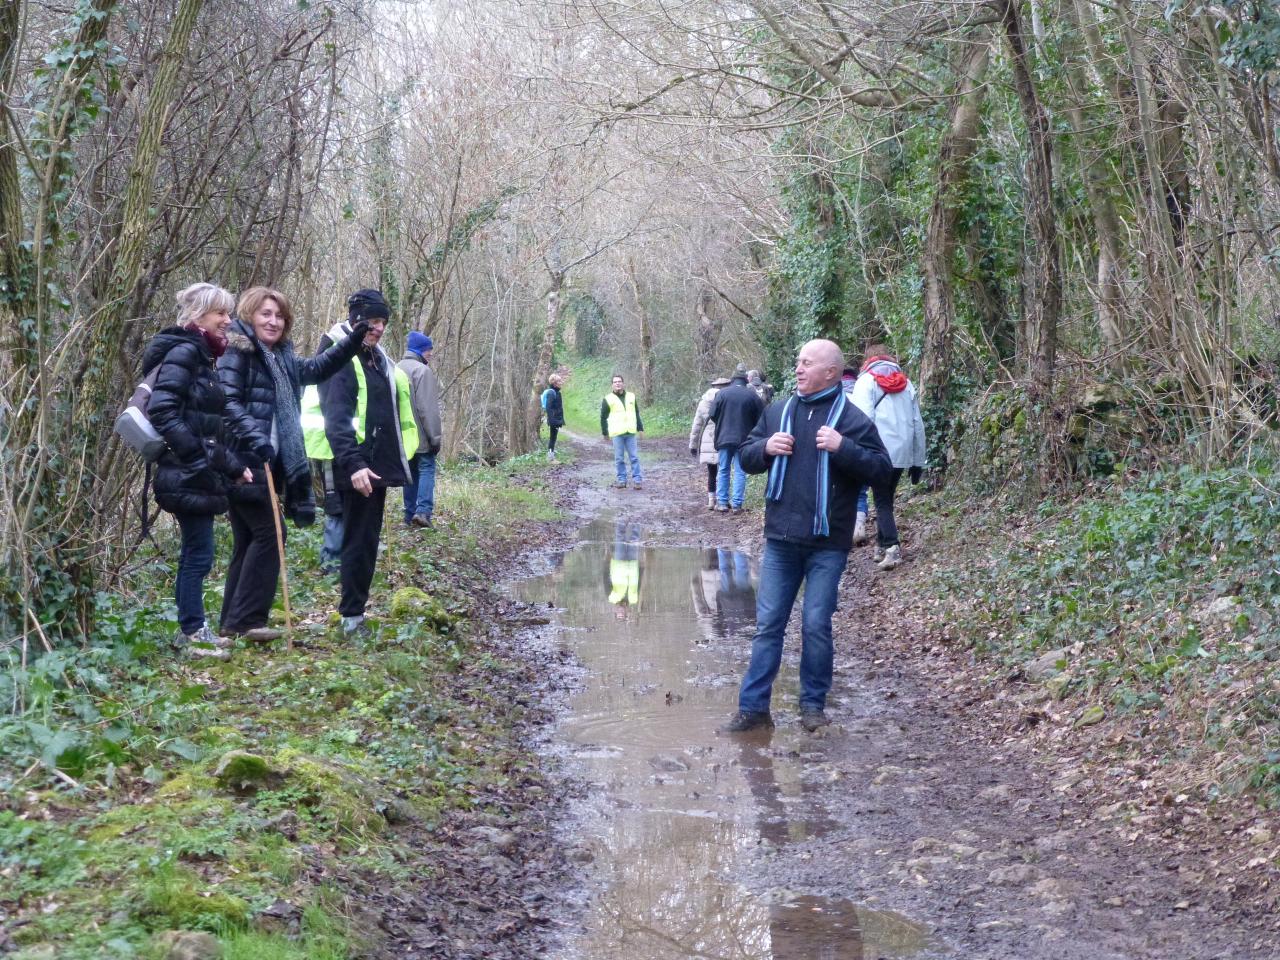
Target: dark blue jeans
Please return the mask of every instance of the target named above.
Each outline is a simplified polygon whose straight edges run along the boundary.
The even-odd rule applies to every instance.
[[[770,708],[772,686],[780,667],[785,630],[800,586],[804,584],[800,673],[801,692],[799,700],[801,709],[823,709],[832,681],[833,665],[832,618],[837,602],[839,583],[847,561],[847,551],[803,546],[769,538],[766,542],[761,566],[757,598],[757,631],[753,641],[751,661],[740,688],[739,709],[748,712],[767,712]]]
[[[195,633],[205,622],[203,598],[203,581],[212,568],[214,553],[213,514],[176,513],[175,517],[181,530],[181,545],[175,587],[175,598],[181,632],[188,635]]]
[[[434,504],[434,490],[436,474],[436,455],[431,453],[418,453],[410,460],[411,482],[403,487],[403,492],[406,523],[418,514],[428,519],[433,516]]]

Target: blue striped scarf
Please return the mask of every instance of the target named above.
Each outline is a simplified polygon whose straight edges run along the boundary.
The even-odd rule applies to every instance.
[[[803,404],[817,403],[836,394],[825,425],[834,429],[843,412],[846,400],[840,384],[837,383],[829,388],[807,396],[797,393],[789,399],[784,407],[779,430],[784,433],[792,434],[794,406],[797,400]],[[816,474],[817,482],[816,506],[813,521],[813,535],[818,536],[829,536],[828,500],[830,453],[820,449]],[[766,496],[767,500],[776,502],[781,500],[789,456],[776,456],[770,466]]]

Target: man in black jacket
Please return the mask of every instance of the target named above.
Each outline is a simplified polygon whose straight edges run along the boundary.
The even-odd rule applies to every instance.
[[[717,511],[724,512],[731,508],[735,514],[741,513],[746,489],[746,475],[740,462],[739,451],[757,422],[764,408],[764,404],[759,395],[748,385],[746,368],[740,363],[734,372],[730,385],[719,392],[712,404],[710,418],[715,424],[714,442],[719,458],[719,470],[717,480]]]
[[[751,661],[740,688],[739,710],[724,729],[736,733],[773,725],[770,710],[772,686],[780,665],[785,628],[802,581],[805,587],[802,615],[800,714],[802,725],[811,732],[828,723],[824,710],[833,672],[832,620],[840,580],[851,547],[858,486],[883,482],[893,467],[872,422],[845,398],[839,383],[844,361],[838,346],[829,340],[812,340],[800,349],[796,367],[796,395],[773,403],[760,418],[738,454],[746,473],[769,473],[766,495],[765,542],[757,601],[757,625]]]
[[[403,487],[410,474],[408,459],[416,452],[418,438],[411,405],[409,382],[379,345],[389,317],[389,308],[377,290],[361,290],[349,297],[349,322],[333,329],[321,341],[321,351],[340,339],[359,319],[368,322],[368,331],[355,358],[319,387],[324,434],[333,459],[333,477],[342,502],[343,531],[340,561],[341,599],[339,609],[346,635],[366,632],[364,613],[376,565],[387,487]]]

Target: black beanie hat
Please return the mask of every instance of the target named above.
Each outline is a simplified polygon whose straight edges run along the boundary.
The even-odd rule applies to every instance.
[[[359,289],[348,298],[349,321],[354,322],[360,319],[372,319],[376,318],[389,319],[389,308],[383,296],[378,289]]]

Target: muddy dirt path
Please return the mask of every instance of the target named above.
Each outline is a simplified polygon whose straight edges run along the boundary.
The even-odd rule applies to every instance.
[[[546,748],[565,772],[566,813],[556,828],[558,842],[580,866],[574,885],[559,895],[561,932],[547,956],[565,960],[716,958],[869,960],[884,957],[1092,960],[1269,959],[1280,955],[1262,919],[1205,896],[1185,858],[1165,859],[1161,848],[1104,828],[1030,757],[974,733],[984,707],[942,695],[935,674],[918,671],[892,624],[882,622],[880,602],[896,582],[908,590],[910,564],[887,576],[874,571],[865,552],[855,555],[846,574],[836,626],[836,678],[828,708],[835,725],[813,736],[794,722],[798,636],[789,636],[783,673],[774,694],[775,732],[745,738],[718,736],[714,729],[735,710],[737,681],[749,655],[761,516],[751,508],[738,517],[706,512],[702,472],[677,442],[642,442],[644,490],[614,490],[608,447],[583,439],[577,466],[560,477],[577,487],[573,503],[582,528],[571,548],[547,554],[536,576],[511,587],[520,600],[546,608],[552,622],[527,641],[568,655]]]

